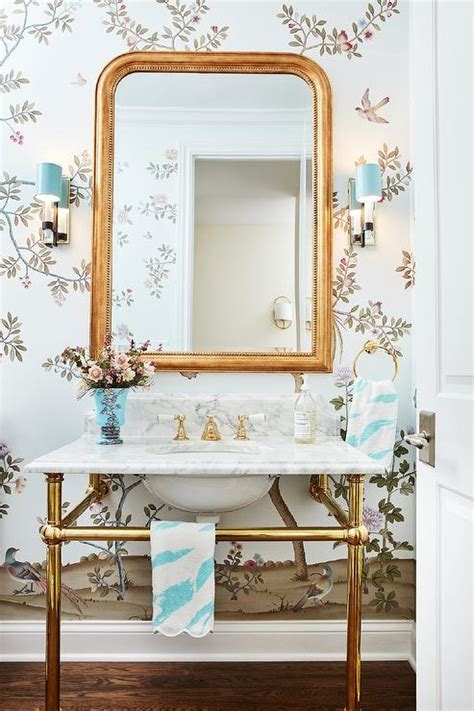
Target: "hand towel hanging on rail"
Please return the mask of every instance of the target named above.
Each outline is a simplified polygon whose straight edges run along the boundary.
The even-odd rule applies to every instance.
[[[156,521],[151,523],[151,548],[153,603],[153,621],[154,631],[169,636],[175,636],[183,632],[195,637],[201,637],[213,630],[215,589],[214,571],[215,525],[207,523],[194,523],[174,521]]]
[[[387,469],[391,464],[397,427],[398,405],[399,397],[391,380],[372,381],[359,377],[354,381],[352,402],[347,425],[346,442],[359,449],[372,458],[382,463]]]

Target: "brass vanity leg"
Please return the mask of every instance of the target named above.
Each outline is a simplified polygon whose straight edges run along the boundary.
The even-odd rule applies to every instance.
[[[47,546],[47,571],[46,634],[46,668],[45,691],[45,711],[59,711],[60,707],[60,617],[61,591],[61,543],[48,541]],[[47,483],[47,498],[48,524],[56,526],[61,526],[61,491],[63,475],[55,473],[46,475]]]
[[[360,711],[361,679],[361,633],[362,597],[363,541],[358,541],[354,543],[348,543],[347,605],[347,650],[346,673],[346,711]],[[349,527],[358,527],[362,525],[363,511],[363,503],[364,475],[350,475],[348,479],[349,485]]]

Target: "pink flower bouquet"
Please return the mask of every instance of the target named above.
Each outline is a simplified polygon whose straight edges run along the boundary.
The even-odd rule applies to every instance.
[[[120,350],[107,343],[98,358],[93,359],[84,347],[68,347],[62,352],[60,359],[63,363],[68,364],[72,367],[72,374],[81,380],[79,394],[80,398],[87,392],[98,389],[146,387],[151,385],[154,368],[153,364],[145,361],[141,358],[149,349],[150,341],[146,341],[138,347],[131,339],[128,351]]]

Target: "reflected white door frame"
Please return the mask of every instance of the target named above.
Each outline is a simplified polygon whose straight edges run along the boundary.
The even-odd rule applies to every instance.
[[[177,250],[177,262],[179,266],[178,309],[178,330],[179,338],[178,351],[190,351],[193,338],[192,327],[193,299],[193,268],[195,208],[195,160],[256,160],[260,159],[281,161],[288,160],[298,160],[306,165],[307,155],[302,159],[301,141],[289,141],[276,152],[274,146],[264,146],[250,139],[230,150],[216,141],[211,141],[180,144],[179,151],[181,168],[180,172],[179,199],[181,207],[177,222],[178,235]],[[306,227],[306,192],[301,189],[306,186],[300,183],[298,226],[300,232]],[[304,295],[300,293],[294,302],[304,330],[304,304]],[[306,180],[306,167],[300,172],[300,179]],[[299,254],[298,261],[299,269],[304,255]]]

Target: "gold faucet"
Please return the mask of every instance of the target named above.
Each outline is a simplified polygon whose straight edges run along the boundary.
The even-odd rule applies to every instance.
[[[221,440],[221,436],[219,432],[217,423],[213,415],[209,415],[211,416],[207,416],[207,421],[202,434],[201,439],[205,441],[217,441]]]
[[[186,418],[185,415],[179,414],[181,415],[175,415],[174,418],[178,423],[178,428],[176,436],[175,435],[174,440],[181,441],[187,440],[189,439],[186,432],[184,424]]]
[[[236,440],[248,440],[249,438],[246,431],[245,424],[249,419],[249,416],[245,414],[239,414],[238,417],[238,422],[236,434],[234,438]]]

